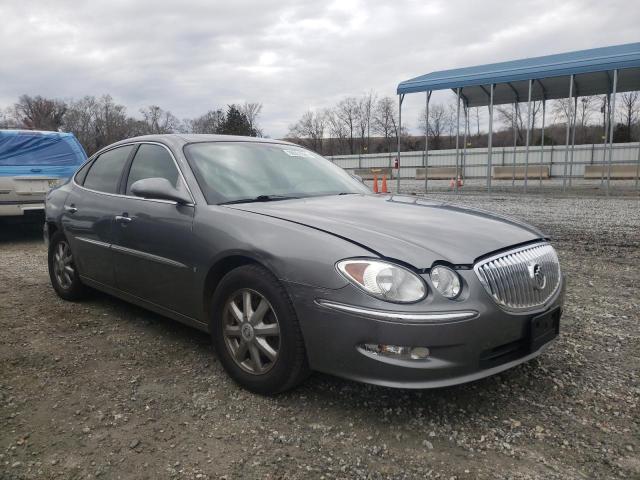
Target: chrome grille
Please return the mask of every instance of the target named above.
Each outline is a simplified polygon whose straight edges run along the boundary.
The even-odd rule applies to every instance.
[[[554,295],[560,284],[561,274],[557,255],[552,246],[547,243],[541,243],[508,251],[481,261],[474,266],[476,274],[486,290],[502,309],[516,311],[533,309],[543,305]]]

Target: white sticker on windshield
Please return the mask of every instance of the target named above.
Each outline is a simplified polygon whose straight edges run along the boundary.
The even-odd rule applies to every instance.
[[[302,157],[313,158],[314,156],[312,153],[305,150],[295,150],[283,149],[284,152],[288,155],[294,157]]]

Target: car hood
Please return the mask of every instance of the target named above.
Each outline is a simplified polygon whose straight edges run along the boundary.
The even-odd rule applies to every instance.
[[[327,196],[266,202],[229,205],[230,208],[290,221],[335,235],[362,246],[380,256],[405,262],[417,268],[429,268],[435,261],[445,261],[454,264],[472,264],[477,258],[497,250],[543,238],[541,232],[523,222],[484,211],[460,206],[449,203],[432,201],[413,196],[369,195],[350,195]]]

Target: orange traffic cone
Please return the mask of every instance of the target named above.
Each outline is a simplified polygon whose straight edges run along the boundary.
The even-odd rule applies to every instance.
[[[386,178],[386,174],[383,174],[382,178],[381,193],[388,193],[387,183]]]
[[[454,189],[455,187],[455,182],[454,178],[451,178],[450,183],[450,189]]]
[[[374,173],[374,178],[373,189],[374,193],[379,193],[378,184],[377,174]]]

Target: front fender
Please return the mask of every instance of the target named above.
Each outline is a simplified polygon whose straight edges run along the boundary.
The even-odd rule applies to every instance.
[[[371,252],[342,238],[301,225],[284,220],[218,206],[209,206],[197,212],[194,224],[194,233],[199,249],[206,253],[201,258],[206,259],[201,268],[207,270],[225,257],[240,255],[253,259],[268,268],[281,281],[322,288],[335,289],[344,287],[348,282],[335,269],[335,263],[340,259],[359,256],[374,256]]]

